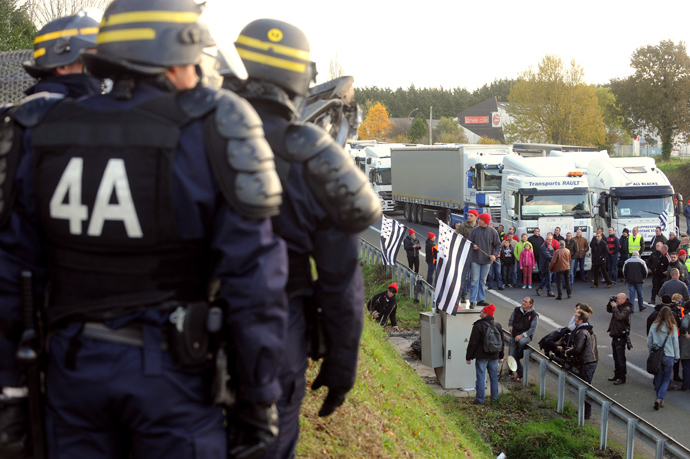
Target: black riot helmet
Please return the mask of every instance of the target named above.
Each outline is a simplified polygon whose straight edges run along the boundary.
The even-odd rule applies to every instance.
[[[202,49],[215,44],[207,26],[199,20],[204,5],[194,0],[114,0],[105,11],[97,39],[96,54],[83,54],[83,59],[89,71],[96,76],[102,78],[117,78],[122,75],[131,73],[153,75],[164,73],[167,68],[180,65],[199,64]]]
[[[304,33],[298,28],[288,23],[272,19],[260,19],[247,24],[242,30],[236,41],[235,45],[247,71],[249,79],[257,79],[272,83],[287,91],[291,97],[299,96],[304,97],[308,96],[310,83],[315,80],[316,74],[315,63],[311,61],[309,41]]]
[[[24,62],[23,66],[27,73],[35,78],[41,78],[50,75],[58,67],[69,65],[77,61],[82,50],[95,47],[101,13],[95,10],[83,9],[73,15],[56,19],[48,23],[38,32],[34,42],[33,62],[29,61]]]

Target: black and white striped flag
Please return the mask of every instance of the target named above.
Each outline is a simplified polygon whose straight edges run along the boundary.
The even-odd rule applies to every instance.
[[[669,204],[661,215],[660,214],[659,221],[659,225],[658,225],[661,229],[662,231],[666,229],[668,221],[668,218],[670,210],[670,204]]]
[[[395,265],[398,251],[405,232],[405,226],[393,219],[387,218],[384,214],[382,218],[380,243],[385,265]]]
[[[457,305],[463,283],[467,281],[467,274],[471,268],[470,253],[472,243],[443,222],[439,222],[438,254],[437,261],[437,280],[435,290],[435,300],[437,309],[453,315],[457,313]]]

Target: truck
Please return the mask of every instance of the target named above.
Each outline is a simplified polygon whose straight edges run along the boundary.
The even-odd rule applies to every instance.
[[[572,158],[544,157],[523,157],[519,155],[510,155],[503,158],[501,221],[505,227],[515,226],[517,235],[525,234],[531,236],[536,228],[540,229],[542,238],[559,226],[563,235],[570,231],[575,236],[577,229],[581,230],[583,236],[589,241],[593,235],[593,217],[590,204],[589,183],[583,170],[577,168]],[[591,269],[591,254],[588,252],[585,262],[585,269]]]
[[[490,214],[495,222],[500,222],[500,199],[501,175],[503,158],[511,153],[509,145],[475,145],[454,144],[450,145],[418,146],[395,147],[391,149],[393,199],[398,206],[403,208],[405,218],[411,222],[422,223],[429,222],[434,223],[437,217],[452,226],[457,220],[464,220],[468,210],[473,209]]]
[[[512,144],[512,150],[518,155],[526,157],[547,157],[551,151],[574,152],[595,152],[599,150],[595,147],[552,144],[532,144],[528,143],[526,144]]]
[[[394,202],[392,198],[391,177],[391,148],[406,145],[399,143],[395,144],[379,143],[375,141],[360,141],[348,144],[346,148],[357,165],[366,175],[380,200],[384,212],[391,212],[396,210]]]
[[[586,172],[594,211],[594,227],[613,227],[616,235],[620,235],[625,227],[632,233],[632,227],[637,227],[645,242],[641,257],[647,257],[652,254],[651,240],[654,236],[656,227],[662,227],[662,232],[667,238],[670,231],[678,233],[677,216],[682,215],[683,199],[679,193],[675,193],[673,187],[663,171],[656,167],[654,159],[647,157],[596,158],[589,161]]]

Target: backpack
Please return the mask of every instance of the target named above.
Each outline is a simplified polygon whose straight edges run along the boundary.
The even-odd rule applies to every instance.
[[[484,332],[483,341],[483,348],[484,352],[489,353],[493,353],[500,352],[503,347],[503,339],[500,331],[498,327],[494,323],[487,325]]]

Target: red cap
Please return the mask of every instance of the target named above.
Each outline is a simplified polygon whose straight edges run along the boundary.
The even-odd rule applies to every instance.
[[[687,252],[685,250],[681,250],[678,252],[678,256],[685,255],[687,256]]]
[[[482,310],[484,313],[492,317],[493,317],[496,310],[496,307],[492,304],[488,304],[490,305],[485,306]]]
[[[476,216],[477,217],[479,216],[479,212],[477,210],[471,209],[472,210],[468,210],[468,214],[472,214]]]
[[[437,236],[432,232],[428,232],[428,238],[431,239],[435,238]]]
[[[415,234],[415,233],[414,229],[410,228],[408,230],[408,234],[410,235]]]
[[[391,288],[395,289],[396,293],[398,292],[398,287],[397,283],[392,283],[388,286],[389,290]]]
[[[484,223],[488,225],[491,221],[491,217],[490,215],[486,213],[481,213],[478,218],[482,220]]]

